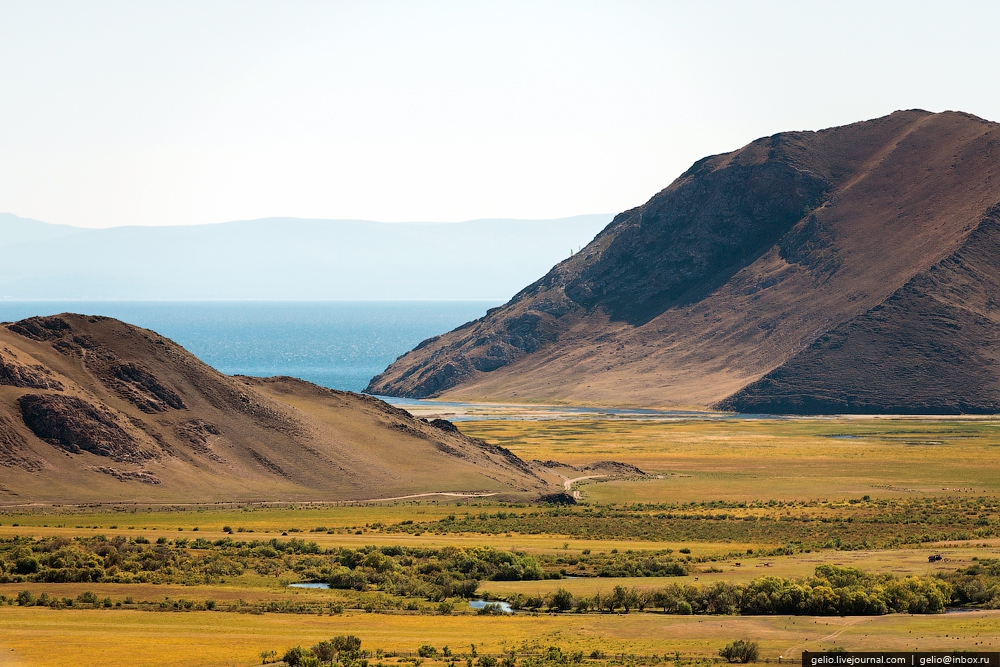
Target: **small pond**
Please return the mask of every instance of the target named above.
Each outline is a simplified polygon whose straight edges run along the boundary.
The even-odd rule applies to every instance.
[[[318,582],[314,583],[297,583],[289,584],[289,587],[299,588],[316,589],[329,589],[331,586],[327,583],[323,583]]]

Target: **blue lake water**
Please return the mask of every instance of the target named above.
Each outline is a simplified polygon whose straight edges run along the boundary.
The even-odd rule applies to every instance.
[[[196,302],[56,301],[0,301],[0,321],[12,321],[32,316],[72,312],[113,317],[155,331],[170,338],[222,373],[260,376],[289,375],[335,389],[361,391],[371,379],[401,355],[428,337],[441,334],[482,315],[501,301],[312,302],[268,302],[246,301]]]

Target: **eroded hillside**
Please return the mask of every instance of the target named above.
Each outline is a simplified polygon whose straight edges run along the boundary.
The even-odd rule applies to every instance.
[[[429,423],[371,397],[325,389],[293,378],[262,379],[221,375],[163,336],[108,318],[65,314],[55,317],[35,318],[0,326],[0,502],[209,502],[223,500],[333,500],[382,498],[431,492],[501,493],[533,498],[550,488],[522,461],[505,449],[464,436],[447,423]]]
[[[421,344],[374,379],[366,391],[377,394],[461,399],[788,411],[994,412],[1000,403],[1000,365],[993,347],[998,260],[992,232],[1000,199],[1000,126],[964,113],[904,111],[883,118],[815,132],[788,132],[760,139],[737,151],[703,159],[641,207],[620,214],[593,242],[485,317]],[[877,320],[881,341],[871,342],[870,330]]]

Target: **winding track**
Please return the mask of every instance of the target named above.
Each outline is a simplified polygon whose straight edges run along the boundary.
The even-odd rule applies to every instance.
[[[480,494],[474,493],[442,492],[432,492],[428,493],[416,494],[394,497],[360,500],[343,501],[353,503],[380,502],[409,499],[431,496],[439,496],[469,498],[483,498],[498,495],[497,493],[484,493]]]
[[[563,475],[559,475],[564,478],[563,485],[566,491],[571,491],[573,496],[576,500],[580,498],[580,493],[578,490],[572,491],[571,490],[572,484],[583,480],[607,477],[607,475],[602,474],[600,475],[595,475],[583,476],[575,478],[567,478]]]

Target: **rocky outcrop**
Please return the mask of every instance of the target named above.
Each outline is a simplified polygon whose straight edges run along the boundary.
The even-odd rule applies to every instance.
[[[175,427],[175,433],[189,443],[195,452],[221,463],[225,460],[217,453],[213,447],[222,437],[222,431],[218,426],[202,419],[190,419],[182,422]]]
[[[36,341],[50,341],[59,339],[70,330],[69,324],[64,320],[58,317],[33,317],[7,325],[8,330]]]
[[[92,468],[97,472],[109,475],[123,482],[130,481],[134,481],[146,484],[156,485],[161,483],[161,480],[151,473],[144,470],[122,470],[107,466],[99,466]]]
[[[77,397],[51,394],[25,394],[18,399],[24,424],[39,438],[73,453],[85,451],[119,461],[141,461],[152,457],[150,453],[142,449],[139,442],[121,426],[111,413]]]
[[[40,364],[26,364],[21,362],[15,353],[6,348],[0,348],[0,385],[24,388],[62,390],[63,386],[58,380],[54,378],[51,372]]]
[[[41,469],[45,466],[40,460],[27,453],[27,443],[24,438],[4,415],[0,414],[0,466],[9,468],[17,467],[33,472]]]
[[[163,385],[153,374],[134,363],[115,364],[111,370],[115,379],[114,386],[118,393],[147,413],[163,412],[169,409],[181,410],[186,408],[182,399],[173,391]]]

